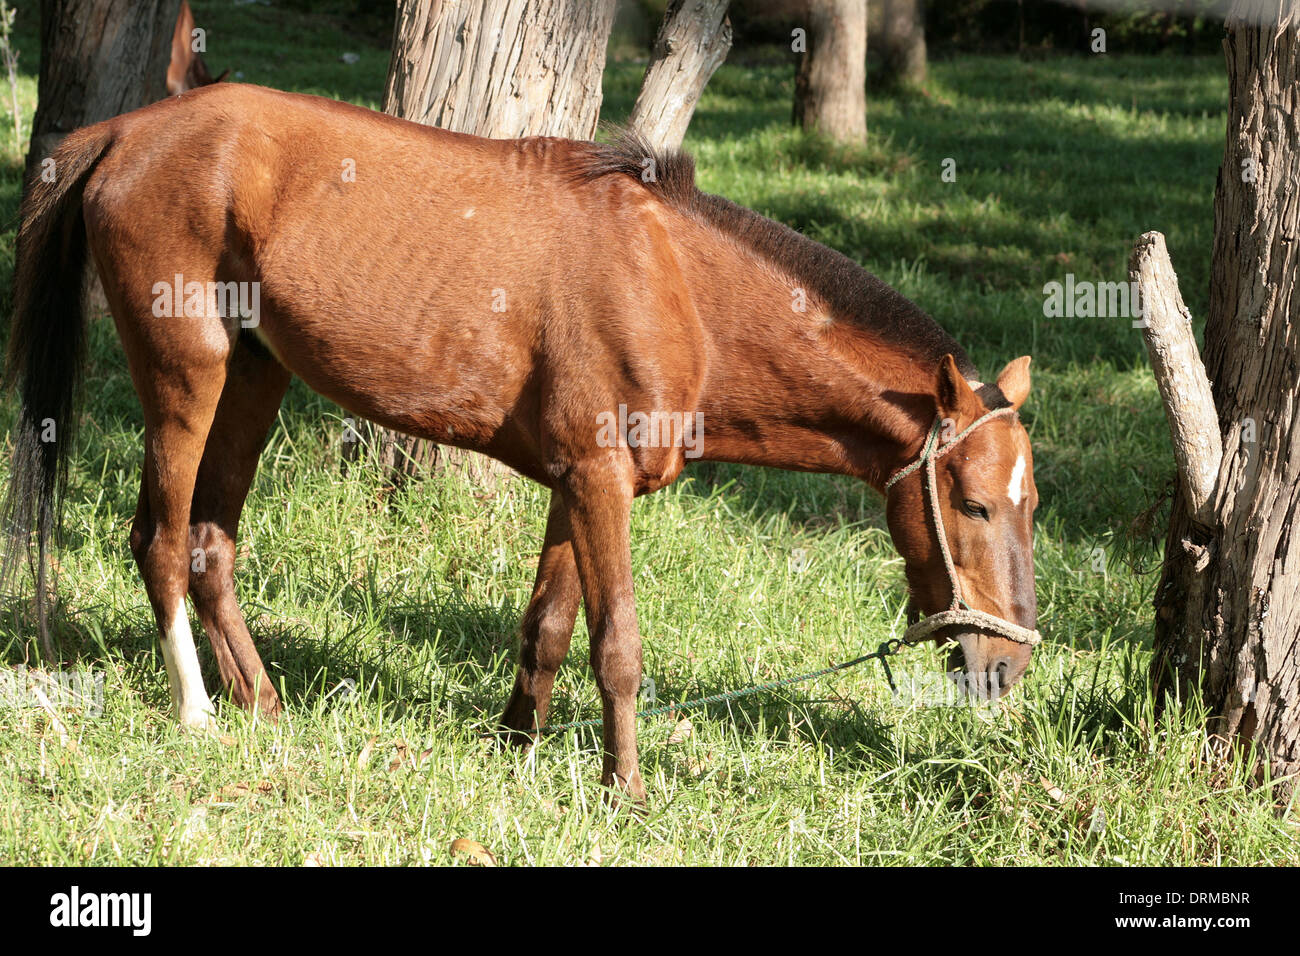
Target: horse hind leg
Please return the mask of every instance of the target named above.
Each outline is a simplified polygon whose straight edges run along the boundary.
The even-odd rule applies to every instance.
[[[558,492],[552,492],[551,504],[532,597],[522,620],[519,665],[515,686],[502,718],[502,725],[511,744],[526,745],[533,741],[535,732],[546,724],[555,676],[568,652],[581,598],[581,588],[573,550],[567,510]]]
[[[289,372],[265,351],[238,340],[198,471],[190,512],[189,545],[190,564],[189,593],[212,646],[224,687],[242,708],[274,719],[280,711],[280,700],[257,651],[236,598],[233,577],[238,522],[255,473],[267,433],[274,422],[291,377]]]
[[[220,349],[217,336],[205,337],[196,328],[164,337],[149,327],[150,317],[131,322],[117,321],[145,418],[145,457],[141,490],[130,541],[158,626],[174,711],[181,724],[191,727],[210,727],[213,708],[205,690],[185,605],[189,579],[190,506],[204,445],[223,388],[228,349]],[[127,314],[115,307],[114,317]]]

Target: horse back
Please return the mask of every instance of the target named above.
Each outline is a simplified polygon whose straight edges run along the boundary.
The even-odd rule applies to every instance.
[[[149,323],[155,340],[185,333],[185,323],[155,318],[147,290],[178,275],[190,280],[256,284],[257,324],[239,323],[312,388],[358,414],[408,433],[486,452],[543,481],[577,458],[592,452],[599,414],[618,407],[693,412],[706,362],[706,341],[672,244],[672,212],[630,176],[611,176],[589,183],[573,173],[589,144],[553,138],[490,140],[433,129],[332,101],[234,84],[219,84],[113,119],[113,145],[85,189],[87,227],[96,258],[132,320]],[[680,449],[629,449],[646,488],[671,480],[680,468]],[[232,338],[242,331],[228,318],[218,327]]]

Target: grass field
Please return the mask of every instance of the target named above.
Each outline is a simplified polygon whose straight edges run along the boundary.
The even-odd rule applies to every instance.
[[[967,57],[935,63],[926,94],[872,94],[868,149],[834,151],[789,129],[791,68],[724,66],[711,83],[688,138],[703,185],[847,252],[938,317],[988,375],[1019,354],[1033,354],[1035,387],[1026,410],[1040,493],[1036,553],[1043,645],[1023,686],[997,710],[896,703],[875,666],[690,714],[693,733],[672,743],[673,718],[646,720],[640,734],[650,809],[644,819],[601,803],[596,737],[581,732],[547,740],[529,756],[497,752],[487,738],[512,683],[515,629],[530,590],[548,496],[521,478],[486,496],[465,479],[430,481],[391,494],[378,473],[338,474],[342,411],[295,383],[270,441],[244,520],[237,586],[254,635],[288,706],[280,724],[267,727],[223,706],[220,737],[185,734],[174,726],[151,614],[126,543],[141,461],[141,417],[110,322],[94,322],[86,404],[61,554],[58,635],[69,658],[105,674],[103,714],[0,708],[0,864],[442,864],[455,838],[478,840],[503,864],[1300,864],[1295,811],[1281,815],[1240,766],[1207,756],[1193,706],[1155,716],[1146,680],[1162,497],[1174,471],[1157,393],[1129,319],[1044,319],[1042,285],[1052,279],[1122,280],[1131,240],[1147,228],[1165,231],[1190,309],[1202,320],[1207,300],[1214,182],[1222,149],[1226,85],[1220,60],[1112,56],[1036,61]],[[633,549],[647,670],[662,702],[816,669],[871,649],[902,623],[902,576],[876,495],[840,478],[705,465],[635,507]],[[261,6],[195,3],[215,72],[231,66],[244,80],[378,104],[388,53],[334,21]],[[556,720],[598,715],[582,622],[557,687]],[[0,172],[0,284],[7,299],[23,151],[9,129]],[[24,133],[35,101],[35,2],[19,3]],[[10,601],[0,626],[3,661],[21,665],[31,637],[27,602]],[[606,118],[626,116],[642,69],[631,62],[608,68]],[[905,678],[942,669],[940,654],[914,650],[894,665]],[[941,179],[943,159],[956,160],[956,182]]]

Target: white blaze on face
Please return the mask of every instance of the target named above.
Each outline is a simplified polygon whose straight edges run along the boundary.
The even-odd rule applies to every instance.
[[[1026,463],[1023,455],[1019,455],[1013,469],[1008,487],[1008,496],[1015,507],[1019,505],[1025,489],[1024,482]]]

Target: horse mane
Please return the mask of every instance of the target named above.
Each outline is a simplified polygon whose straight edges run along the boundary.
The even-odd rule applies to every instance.
[[[577,157],[576,178],[588,182],[614,173],[630,176],[668,205],[731,237],[799,282],[831,306],[837,319],[849,321],[922,358],[938,362],[947,353],[953,354],[962,373],[973,380],[979,374],[961,346],[928,314],[850,258],[799,233],[793,229],[721,197],[700,191],[696,186],[694,158],[682,151],[663,152],[652,146],[630,128],[606,127],[611,142],[590,144],[590,149]],[[643,175],[652,168],[653,178]]]

